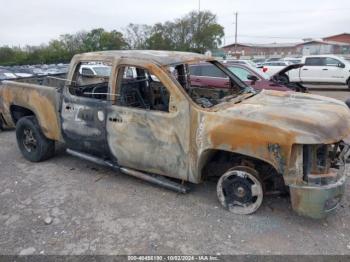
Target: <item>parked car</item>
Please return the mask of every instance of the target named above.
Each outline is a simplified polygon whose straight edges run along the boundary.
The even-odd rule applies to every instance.
[[[257,64],[251,60],[235,59],[228,59],[226,60],[220,61],[224,63],[229,63],[242,64],[254,67],[257,67]]]
[[[224,65],[242,81],[256,89],[260,90],[265,89],[269,90],[290,91],[306,92],[306,88],[300,84],[289,83],[285,83],[285,73],[296,67],[290,67],[283,71],[281,70],[271,77],[257,69],[247,65],[227,62],[222,64]],[[190,65],[191,84],[194,86],[205,87],[210,86],[216,88],[227,88],[229,85],[229,79],[219,70],[212,65],[207,63]]]
[[[304,56],[302,59],[303,67],[298,69],[289,71],[288,76],[289,81],[294,82],[308,83],[321,84],[332,84],[347,85],[350,89],[350,62],[340,57],[333,55],[315,55],[313,56]]]
[[[281,61],[285,61],[290,63],[291,64],[301,64],[302,62],[302,58],[286,57],[282,59],[281,60]]]
[[[0,69],[0,80],[9,79],[14,79],[18,77],[13,73],[10,71],[6,69]]]
[[[278,191],[290,192],[293,209],[300,214],[315,218],[322,218],[338,206],[344,191],[346,177],[344,165],[350,153],[350,111],[343,102],[334,99],[308,94],[267,90],[257,92],[248,86],[218,61],[203,55],[191,53],[156,51],[107,51],[73,56],[67,81],[62,89],[57,79],[41,76],[42,86],[34,83],[38,77],[11,81],[3,81],[0,87],[0,119],[5,127],[15,127],[18,146],[24,158],[33,162],[41,162],[55,155],[55,143],[59,141],[65,143],[69,154],[125,173],[182,193],[188,192],[188,187],[183,182],[200,183],[209,177],[217,177],[216,195],[223,207],[236,214],[251,214],[261,206],[265,194]],[[187,66],[194,63],[210,63],[230,79],[227,90],[209,89],[204,94],[201,87],[192,86]],[[87,61],[99,61],[104,64],[111,63],[110,76],[103,77],[80,74],[80,66]],[[137,78],[125,79],[124,73],[130,67],[136,69]],[[151,74],[157,76],[157,82],[152,79]]]
[[[262,68],[261,69],[262,71],[270,76],[272,76],[277,73],[277,72],[281,70],[292,63],[291,63],[287,61],[270,61],[272,62],[268,62],[264,63]]]
[[[282,59],[277,57],[273,57],[271,58],[266,59],[266,62],[272,62],[279,61]]]
[[[263,66],[263,65],[266,61],[266,59],[262,58],[258,58],[251,60],[255,63],[257,68],[259,68]]]
[[[96,64],[85,64],[80,67],[80,71],[79,73],[86,76],[109,76],[110,74],[111,67],[106,65]]]

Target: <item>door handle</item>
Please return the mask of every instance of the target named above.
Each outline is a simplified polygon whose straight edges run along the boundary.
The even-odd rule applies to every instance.
[[[309,69],[305,68],[302,70],[306,71]]]
[[[329,69],[325,68],[321,70],[326,71]]]
[[[114,116],[116,117],[109,117],[108,121],[109,120],[111,122],[116,122],[120,123],[123,122],[122,118],[118,116]]]

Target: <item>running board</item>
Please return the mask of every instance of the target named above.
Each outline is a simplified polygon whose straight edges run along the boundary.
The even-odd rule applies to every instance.
[[[168,189],[176,192],[185,194],[189,191],[188,187],[179,183],[174,182],[170,180],[163,176],[152,174],[145,173],[135,170],[119,166],[111,161],[106,160],[84,153],[68,149],[67,148],[66,152],[71,155],[94,163],[100,165],[108,167],[121,172],[128,175],[144,180],[148,182]]]

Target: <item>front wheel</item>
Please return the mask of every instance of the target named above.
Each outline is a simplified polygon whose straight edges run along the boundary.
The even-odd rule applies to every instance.
[[[23,156],[28,160],[32,162],[38,162],[46,160],[50,158],[54,155],[55,148],[55,144],[53,140],[46,138],[42,132],[40,127],[35,117],[33,116],[29,116],[19,119],[16,125],[16,135],[18,146]]]
[[[229,170],[221,176],[217,184],[217,195],[220,202],[223,206],[231,212],[236,214],[245,215],[254,213],[261,206],[263,199],[263,185],[259,177],[257,172],[253,169],[245,167],[235,169],[235,168]]]

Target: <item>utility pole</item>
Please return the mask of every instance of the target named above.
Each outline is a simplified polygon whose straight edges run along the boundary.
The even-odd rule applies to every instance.
[[[202,11],[201,10],[201,0],[199,0],[198,7],[198,12]]]
[[[238,23],[238,12],[236,12],[234,13],[235,17],[235,23],[234,21],[235,25],[235,46],[234,49],[236,58],[237,56],[237,39]]]

